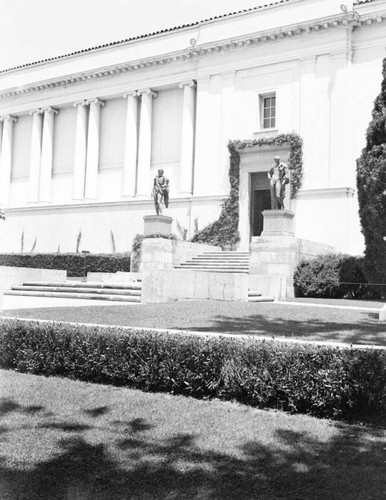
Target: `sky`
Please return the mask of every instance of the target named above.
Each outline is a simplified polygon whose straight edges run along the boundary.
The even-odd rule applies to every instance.
[[[0,0],[0,70],[64,54],[102,44],[156,31],[160,29],[186,24],[218,15],[246,9],[267,3],[273,0]]]

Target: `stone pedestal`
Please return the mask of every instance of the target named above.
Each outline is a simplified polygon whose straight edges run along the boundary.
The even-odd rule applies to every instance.
[[[293,276],[296,267],[302,259],[310,259],[320,254],[332,252],[333,248],[327,245],[297,238],[294,234],[294,213],[288,210],[267,210],[263,212],[264,222],[263,231],[261,237],[253,237],[250,246],[250,256],[249,285],[250,289],[258,290],[264,294],[271,295],[278,299],[290,298],[294,296]]]
[[[264,221],[262,236],[283,235],[290,235],[294,236],[294,213],[288,210],[266,210],[262,212]]]
[[[168,235],[171,234],[171,227],[173,219],[172,217],[161,215],[149,215],[144,217],[144,236],[148,235],[155,234],[159,233]]]

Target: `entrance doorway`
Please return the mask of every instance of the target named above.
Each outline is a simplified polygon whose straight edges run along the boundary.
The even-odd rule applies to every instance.
[[[260,236],[263,230],[263,217],[262,213],[263,211],[271,208],[271,201],[269,185],[269,180],[266,172],[260,172],[251,174],[250,210],[251,218],[251,236]]]

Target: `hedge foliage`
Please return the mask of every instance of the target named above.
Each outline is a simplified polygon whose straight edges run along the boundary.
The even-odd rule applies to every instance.
[[[167,392],[202,398],[216,397],[227,400],[234,400],[260,408],[279,408],[295,413],[305,413],[319,417],[361,419],[371,415],[386,416],[386,352],[381,350],[361,350],[281,344],[244,340],[164,334],[142,331],[126,331],[104,327],[84,327],[73,325],[3,320],[0,324],[0,367],[28,373],[67,377],[91,382],[133,387],[147,391]]]
[[[240,240],[238,229],[239,219],[239,193],[240,171],[240,157],[239,150],[250,147],[261,146],[280,146],[288,144],[290,149],[288,167],[291,172],[291,198],[295,198],[297,193],[301,186],[303,174],[302,140],[300,136],[294,133],[282,134],[272,137],[240,141],[242,140],[229,141],[228,146],[230,156],[229,179],[231,188],[229,196],[223,203],[220,215],[218,219],[201,230],[196,232],[191,241],[209,244],[224,247],[234,247]],[[267,165],[267,172],[269,169],[269,165]]]
[[[386,234],[386,57],[383,61],[383,80],[381,86],[381,91],[374,103],[372,118],[366,133],[366,146],[357,162],[357,182],[359,205],[359,214],[365,242],[365,271],[369,281],[386,284],[386,244],[383,239]],[[381,290],[386,298],[386,285]]]
[[[86,272],[107,272],[111,273],[119,271],[130,272],[130,253],[102,254],[89,254],[85,257],[80,253],[53,253],[51,254],[24,253],[20,254],[0,254],[0,266],[25,267],[34,268],[49,269],[66,270],[69,277],[79,277],[84,275],[84,262],[86,265]]]
[[[294,283],[297,296],[303,297],[326,298],[348,298],[352,299],[369,298],[376,298],[379,294],[379,288],[368,285],[364,270],[364,258],[342,254],[328,254],[321,255],[314,259],[301,262],[297,267],[294,276]]]

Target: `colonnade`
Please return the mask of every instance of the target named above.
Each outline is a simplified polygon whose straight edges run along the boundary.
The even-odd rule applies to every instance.
[[[157,93],[148,88],[123,94],[126,103],[126,115],[123,168],[122,173],[122,197],[127,198],[148,199],[151,188],[150,170],[151,165],[152,125],[153,101]],[[105,102],[97,98],[81,100],[72,104],[76,109],[72,194],[73,201],[88,200],[98,200],[98,176],[100,141],[100,114]],[[46,107],[31,111],[32,123],[29,162],[28,195],[27,204],[49,203],[53,165],[55,115],[61,110],[51,107]],[[195,130],[195,81],[188,81],[178,84],[183,91],[181,151],[180,166],[180,196],[188,196],[192,195]],[[12,165],[13,127],[18,116],[7,115],[0,118],[1,147],[0,164],[0,206],[7,206],[9,202]]]

